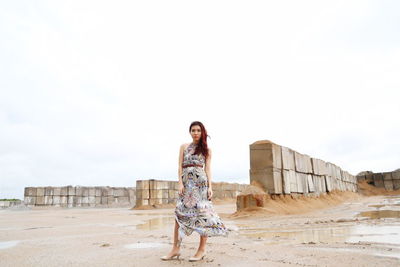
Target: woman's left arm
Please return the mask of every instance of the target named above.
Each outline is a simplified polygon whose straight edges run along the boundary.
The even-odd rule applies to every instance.
[[[208,156],[205,163],[205,171],[207,176],[208,190],[208,199],[211,199],[213,193],[212,190],[212,186],[211,165],[211,159],[212,153],[210,147],[208,150]]]

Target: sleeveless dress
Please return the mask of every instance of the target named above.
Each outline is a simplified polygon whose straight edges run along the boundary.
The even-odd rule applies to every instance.
[[[178,244],[181,244],[184,235],[190,235],[194,230],[202,236],[228,236],[228,230],[218,215],[214,210],[212,203],[208,198],[207,195],[208,186],[206,173],[204,169],[205,163],[205,159],[202,154],[198,155],[193,154],[197,145],[192,143],[184,150],[183,161],[183,165],[190,164],[201,164],[203,167],[196,166],[190,167],[186,167],[182,169],[182,179],[184,187],[184,193],[178,196],[175,212],[175,218],[179,225],[178,236]]]

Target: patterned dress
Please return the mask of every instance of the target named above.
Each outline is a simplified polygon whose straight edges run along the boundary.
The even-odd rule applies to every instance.
[[[178,197],[175,212],[175,218],[179,225],[178,244],[181,244],[184,235],[190,235],[194,230],[203,236],[228,236],[228,230],[215,211],[213,207],[212,202],[208,200],[207,193],[208,189],[207,180],[207,176],[203,167],[205,166],[205,159],[203,155],[195,155],[194,152],[197,145],[192,143],[184,150],[183,161],[183,165],[190,164],[199,164],[204,166],[202,167],[196,166],[183,168],[182,179],[184,187],[184,193]]]

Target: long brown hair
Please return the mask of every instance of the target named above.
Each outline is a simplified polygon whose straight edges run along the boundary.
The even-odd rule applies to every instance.
[[[199,154],[201,153],[207,160],[207,158],[209,154],[207,141],[207,137],[209,137],[209,134],[208,136],[207,131],[204,126],[200,121],[193,121],[190,125],[189,130],[189,134],[190,132],[192,127],[196,125],[200,126],[201,130],[201,134],[200,139],[196,147],[194,154]]]

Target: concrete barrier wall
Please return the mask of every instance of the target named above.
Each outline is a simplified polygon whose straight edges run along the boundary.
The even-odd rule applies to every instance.
[[[178,181],[172,181],[149,179],[151,180],[136,180],[136,207],[142,206],[153,205],[171,204],[175,204],[178,197]],[[213,198],[221,199],[232,198],[236,198],[238,194],[247,188],[248,184],[228,183],[216,183],[212,182],[213,194]]]
[[[357,179],[358,181],[365,180],[368,182],[367,183],[371,184],[377,187],[382,187],[389,191],[400,189],[400,172],[398,169],[397,171],[387,172],[381,172],[375,173],[369,172],[365,174],[359,175],[357,175]]]
[[[132,206],[136,203],[136,191],[134,187],[93,187],[75,186],[53,187],[47,186],[49,187],[26,187],[24,191],[24,203],[28,206],[47,206],[70,207],[109,207]]]
[[[0,209],[3,209],[11,207],[20,205],[23,202],[20,200],[0,200]]]
[[[255,182],[261,185],[268,194],[290,194],[317,195],[335,190],[342,191],[357,191],[357,180],[355,176],[343,170],[335,164],[305,155],[286,147],[278,145],[267,140],[258,141],[250,145],[250,184]]]

